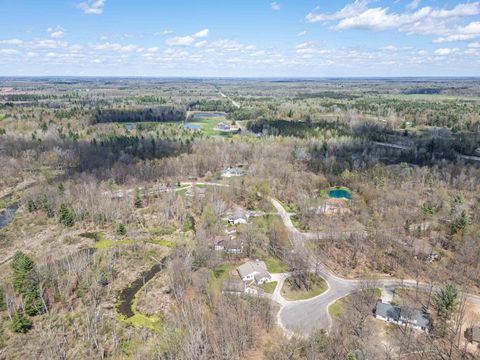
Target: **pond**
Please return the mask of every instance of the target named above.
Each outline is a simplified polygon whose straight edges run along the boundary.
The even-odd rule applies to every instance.
[[[185,129],[186,128],[192,130],[197,130],[201,129],[201,125],[197,124],[192,124],[188,123],[183,125]]]
[[[329,191],[328,196],[331,198],[344,198],[350,200],[351,200],[351,193],[347,189],[341,188],[334,188]]]
[[[193,118],[197,118],[212,117],[225,117],[225,113],[196,113],[192,115]]]
[[[4,210],[3,209],[0,213],[0,229],[1,229],[7,226],[13,219],[20,205],[19,203],[14,203],[16,204],[11,205]]]

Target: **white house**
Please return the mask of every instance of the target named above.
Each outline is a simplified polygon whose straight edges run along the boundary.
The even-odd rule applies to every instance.
[[[222,172],[222,177],[225,178],[236,177],[243,176],[244,173],[242,168],[237,166],[235,167],[230,167],[226,169]]]
[[[261,284],[266,283],[271,281],[271,276],[268,272],[265,262],[261,261],[257,259],[257,260],[248,262],[238,267],[237,270],[242,280],[246,282],[253,281],[260,285]]]
[[[241,208],[235,208],[232,215],[228,218],[229,223],[234,225],[243,224],[247,224],[248,220],[248,218],[246,212]]]

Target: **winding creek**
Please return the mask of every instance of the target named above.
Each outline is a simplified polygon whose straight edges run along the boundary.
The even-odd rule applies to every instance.
[[[20,204],[18,203],[14,203],[5,209],[1,211],[0,212],[0,229],[1,229],[7,226],[13,219],[16,213],[20,206]]]
[[[127,287],[122,290],[119,294],[117,302],[117,311],[127,319],[132,317],[136,314],[132,306],[133,302],[136,295],[143,287],[146,284],[159,272],[164,268],[167,261],[168,257],[165,257],[158,263],[153,266],[148,270],[141,273],[138,278],[134,281]]]

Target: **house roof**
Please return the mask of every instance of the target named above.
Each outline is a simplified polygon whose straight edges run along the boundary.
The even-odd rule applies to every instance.
[[[236,219],[243,219],[247,220],[247,216],[245,210],[239,207],[238,207],[236,208],[235,208],[231,217],[231,218],[235,220]]]
[[[242,244],[241,240],[237,239],[234,239],[230,238],[229,240],[224,243],[225,249],[229,250],[230,249],[240,249],[242,248]]]
[[[266,278],[271,279],[271,276],[266,270],[262,270],[254,275],[254,278],[256,282],[259,282],[261,279]]]
[[[377,301],[376,308],[376,315],[386,318],[390,318],[395,320],[399,320],[400,318],[400,308],[396,307],[388,303],[378,302]]]
[[[390,304],[381,302],[377,302],[376,309],[376,314],[385,318],[389,318],[398,321],[411,324],[418,326],[422,328],[428,328],[430,321],[427,315],[422,311],[417,309],[413,309],[405,307],[403,309],[399,307],[394,306]]]
[[[250,261],[241,265],[237,268],[237,270],[242,278],[249,275],[253,273],[259,273],[266,272],[267,267],[266,266],[265,262],[258,260],[254,260],[256,261]]]
[[[212,243],[210,244],[215,245],[219,245],[223,243],[224,244],[230,240],[230,237],[228,236],[222,236],[218,235],[214,237]]]

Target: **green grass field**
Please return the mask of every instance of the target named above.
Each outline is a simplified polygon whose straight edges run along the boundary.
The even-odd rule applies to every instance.
[[[264,283],[266,284],[258,285],[258,286],[266,292],[272,294],[274,291],[277,285],[277,283],[275,280],[274,282]]]
[[[289,269],[288,265],[287,265],[283,263],[279,260],[275,258],[271,257],[264,259],[264,261],[267,267],[267,271],[270,273],[283,273],[288,271]]]

